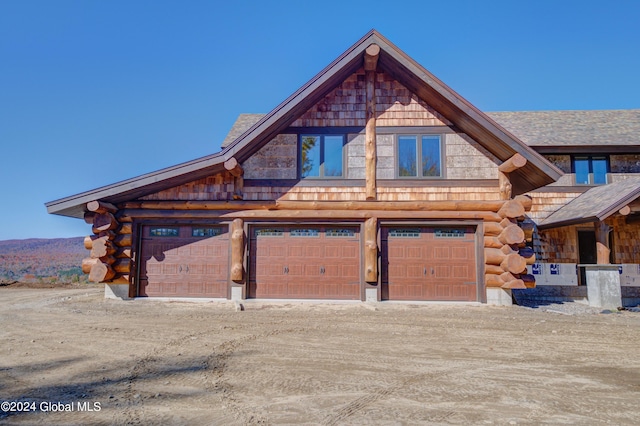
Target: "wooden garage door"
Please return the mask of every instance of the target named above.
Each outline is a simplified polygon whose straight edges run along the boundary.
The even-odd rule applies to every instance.
[[[207,226],[143,226],[141,273],[140,277],[139,296],[174,297],[227,297],[228,257],[229,250],[228,241],[228,225]]]
[[[299,227],[280,226],[276,227],[253,228],[251,234],[249,297],[258,298],[329,299],[360,299],[360,248],[359,229],[355,227],[303,226]]]
[[[477,301],[477,290],[474,227],[409,227],[383,227],[381,231],[382,253],[382,298],[389,300],[444,301]]]

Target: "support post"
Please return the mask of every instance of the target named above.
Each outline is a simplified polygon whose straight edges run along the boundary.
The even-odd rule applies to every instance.
[[[377,234],[377,218],[370,218],[365,221],[364,227],[365,251],[365,281],[369,283],[377,283],[378,279],[378,257]]]
[[[245,245],[244,228],[244,221],[241,219],[234,219],[231,225],[231,280],[237,283],[242,283],[244,279],[244,249]]]
[[[377,44],[372,44],[365,50],[364,60],[366,91],[366,116],[365,139],[365,170],[366,200],[377,200],[376,175],[376,163],[377,159],[376,148],[376,109],[375,86],[376,72],[378,57],[380,49]]]
[[[595,223],[596,244],[597,264],[604,265],[610,264],[610,255],[609,238],[609,234],[612,230],[610,226],[601,221]]]
[[[230,174],[234,176],[234,189],[233,200],[243,200],[243,190],[244,180],[243,175],[244,171],[243,169],[235,157],[231,157],[229,160],[225,161],[224,166],[226,170],[230,172]]]
[[[510,179],[509,174],[519,168],[523,167],[528,162],[521,154],[517,153],[505,161],[498,167],[499,179],[499,186],[501,199],[506,200],[511,199],[512,193],[512,185]]]

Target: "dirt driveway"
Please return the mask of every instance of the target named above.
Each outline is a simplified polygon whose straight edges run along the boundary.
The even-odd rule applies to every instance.
[[[13,409],[36,408],[36,412],[0,412],[0,423],[20,424],[350,424],[638,424],[640,417],[640,312],[566,315],[521,307],[503,308],[482,306],[383,304],[374,308],[356,304],[292,304],[248,303],[242,312],[235,311],[233,303],[202,303],[104,300],[101,287],[37,289],[0,287],[0,401],[14,401]]]

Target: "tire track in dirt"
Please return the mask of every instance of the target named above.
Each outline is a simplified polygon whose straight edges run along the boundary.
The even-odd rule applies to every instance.
[[[308,331],[304,328],[294,327],[268,331],[260,334],[251,334],[228,340],[209,349],[209,354],[203,357],[195,357],[186,364],[181,364],[181,370],[161,377],[165,382],[183,386],[195,386],[207,391],[196,399],[205,407],[215,403],[222,404],[226,410],[230,410],[233,420],[246,424],[265,424],[267,420],[258,416],[247,414],[243,408],[241,399],[237,398],[225,383],[225,371],[228,361],[238,349],[248,342],[282,334]],[[189,349],[191,343],[214,333],[220,333],[220,326],[196,333],[191,333],[176,338],[160,346],[154,348],[145,355],[138,358],[131,369],[124,394],[126,404],[122,413],[114,414],[114,423],[120,423],[120,417],[124,416],[124,424],[145,424],[144,419],[146,400],[142,395],[138,381],[142,378],[150,376],[158,372],[158,364],[163,362],[162,356],[168,354],[173,348],[179,348],[181,352],[196,352]],[[195,379],[184,373],[183,370],[191,370],[199,372],[199,378]],[[234,327],[234,333],[251,327],[251,323]],[[263,325],[276,326],[283,323],[281,320]]]
[[[369,393],[358,398],[349,403],[345,406],[325,417],[322,424],[326,426],[333,426],[341,423],[358,412],[380,400],[388,397],[409,385],[426,379],[435,375],[431,373],[429,374],[415,375],[396,382],[390,386],[374,389]],[[444,378],[443,374],[437,377]]]

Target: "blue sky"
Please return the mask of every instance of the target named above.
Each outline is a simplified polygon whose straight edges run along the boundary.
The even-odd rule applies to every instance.
[[[1,185],[0,240],[81,236],[90,233],[90,227],[80,220],[48,215],[44,203],[219,151],[220,144],[239,112],[267,113],[369,31],[376,29],[477,107],[486,111],[576,109],[640,109],[640,1],[541,0],[495,1],[404,1],[400,2],[352,1],[282,1],[0,0],[0,179]]]

